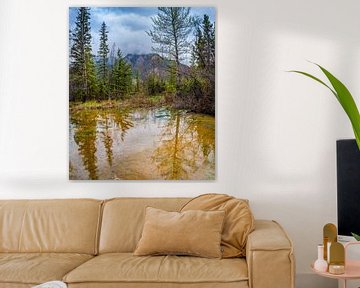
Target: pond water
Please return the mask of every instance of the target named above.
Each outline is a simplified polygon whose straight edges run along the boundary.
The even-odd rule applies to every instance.
[[[69,160],[70,180],[110,180],[114,179],[135,180],[210,180],[215,179],[215,118],[208,115],[190,113],[180,110],[171,110],[163,108],[155,109],[131,109],[127,110],[113,109],[87,109],[70,112],[69,152]]]

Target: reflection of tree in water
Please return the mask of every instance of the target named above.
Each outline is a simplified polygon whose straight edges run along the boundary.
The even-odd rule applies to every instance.
[[[75,126],[74,140],[78,146],[79,154],[81,155],[85,169],[89,172],[89,178],[93,180],[98,179],[97,173],[96,142],[97,111],[91,110],[83,110],[75,112],[71,115],[71,121]]]
[[[108,163],[110,168],[112,167],[113,159],[113,153],[112,149],[113,145],[113,140],[114,142],[112,131],[114,128],[118,128],[121,132],[120,133],[120,137],[123,142],[127,131],[127,130],[133,126],[129,112],[120,110],[113,110],[109,112],[103,110],[101,114],[102,118],[103,130],[101,131],[102,139],[105,149]]]
[[[104,118],[104,129],[101,133],[102,137],[102,141],[104,145],[106,153],[108,163],[111,168],[112,166],[113,156],[112,147],[113,141],[110,128],[111,128],[111,120],[110,120],[108,115],[105,115]]]
[[[83,165],[89,175],[89,179],[95,180],[98,179],[98,160],[96,155],[97,149],[96,145],[97,133],[101,136],[101,140],[104,146],[109,167],[112,167],[113,161],[113,140],[114,135],[112,132],[113,129],[120,129],[120,137],[123,142],[127,130],[133,126],[129,112],[117,110],[106,111],[102,110],[90,109],[92,110],[84,110],[72,112],[71,117],[71,123],[75,125],[74,131],[75,129],[74,138],[75,142],[78,146],[78,150],[83,162]]]
[[[189,125],[191,128],[191,130],[195,131],[195,132],[197,136],[197,142],[202,152],[204,158],[207,159],[210,155],[212,153],[215,151],[215,126],[213,118],[212,120],[209,116],[201,115],[203,116],[192,117],[191,121],[189,121]]]
[[[129,111],[125,110],[116,110],[118,111],[113,111],[111,114],[114,118],[115,125],[121,130],[121,139],[123,142],[127,131],[127,130],[134,126],[134,125],[131,119],[131,115]]]
[[[168,121],[165,126],[161,135],[160,146],[154,152],[152,159],[157,166],[161,175],[166,179],[172,180],[181,179],[188,179],[201,167],[205,165],[211,165],[214,161],[215,142],[214,125],[214,121],[208,116],[201,116],[197,115],[195,118],[193,114],[187,114],[183,111],[177,111],[170,114]]]

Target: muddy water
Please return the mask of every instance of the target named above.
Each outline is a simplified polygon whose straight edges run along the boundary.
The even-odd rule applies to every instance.
[[[77,180],[158,180],[188,180],[192,179],[203,180],[215,179],[215,117],[176,110],[164,109],[144,109],[122,110],[117,109],[99,110],[95,109],[72,111],[70,116],[69,149],[69,158],[70,179]]]

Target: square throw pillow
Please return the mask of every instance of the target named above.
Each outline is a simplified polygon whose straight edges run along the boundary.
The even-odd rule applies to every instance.
[[[231,196],[223,194],[205,194],[194,198],[184,205],[181,210],[182,212],[190,210],[218,211],[220,210],[226,213],[222,235],[221,247],[223,251],[222,258],[245,257],[246,251],[246,244],[248,235],[254,230],[254,218],[249,206],[248,201],[246,200],[237,199]]]
[[[211,211],[191,210],[183,212],[170,212],[150,207],[146,208],[145,220],[141,237],[134,252],[135,256],[156,255],[187,255],[211,258],[221,258],[221,236],[225,213],[224,211]]]

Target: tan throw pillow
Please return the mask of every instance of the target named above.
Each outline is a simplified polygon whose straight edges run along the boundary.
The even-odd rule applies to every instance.
[[[212,258],[221,258],[221,235],[225,213],[224,211],[200,211],[170,212],[150,207],[146,208],[145,220],[141,237],[133,254],[138,256],[151,255],[188,255]]]
[[[181,211],[196,210],[204,210],[213,211],[222,210],[226,212],[222,237],[221,246],[223,251],[222,256],[224,258],[241,257],[246,256],[246,243],[248,234],[254,230],[254,218],[248,204],[248,200],[241,200],[225,194],[203,194],[191,200],[182,207]]]

